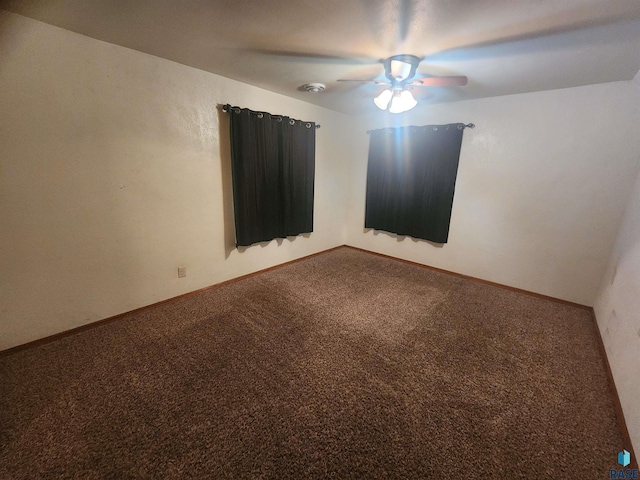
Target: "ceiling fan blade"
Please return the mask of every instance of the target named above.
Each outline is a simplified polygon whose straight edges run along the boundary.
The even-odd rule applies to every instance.
[[[415,90],[413,91],[414,95],[414,98],[419,101],[424,100],[426,100],[434,97],[434,94],[433,94],[426,90],[422,90],[418,91],[419,90]]]
[[[408,85],[415,86],[423,86],[427,87],[434,86],[463,86],[467,84],[468,80],[467,76],[443,76],[441,77],[427,77],[415,79],[411,81]]]
[[[339,79],[336,81],[341,82],[353,82],[368,83],[372,83],[378,85],[388,85],[388,83],[386,82],[374,80],[370,80],[350,79]]]
[[[314,63],[320,63],[352,65],[367,65],[376,63],[375,59],[366,57],[358,56],[350,54],[338,55],[320,53],[291,51],[270,49],[251,48],[247,50],[248,53],[279,58],[288,61]]]

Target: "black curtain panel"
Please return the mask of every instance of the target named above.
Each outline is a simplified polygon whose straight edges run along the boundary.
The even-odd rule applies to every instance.
[[[371,131],[368,162],[365,227],[423,239],[438,243],[447,243],[464,124],[450,124],[444,125],[410,126]]]
[[[314,174],[315,170],[315,124],[246,109],[233,108],[229,113],[230,117],[231,151],[236,237],[236,246],[243,246],[313,231]]]

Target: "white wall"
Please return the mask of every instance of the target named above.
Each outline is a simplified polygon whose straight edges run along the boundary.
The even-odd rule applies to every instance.
[[[630,81],[421,107],[400,116],[381,114],[373,118],[362,118],[355,139],[347,236],[347,244],[586,305],[592,305],[633,184],[640,148],[640,136],[636,134],[640,111]],[[461,154],[448,243],[443,246],[363,229],[368,145],[367,129],[405,125],[443,124],[456,122],[475,123],[477,128],[465,130]]]
[[[624,219],[609,261],[594,307],[599,326],[632,441],[636,454],[640,453],[640,174],[636,180],[632,196],[625,212]],[[640,127],[636,126],[637,132]]]
[[[348,119],[343,115],[169,61],[99,41],[0,10],[0,262],[0,350],[63,331],[345,243],[343,231],[346,200]],[[311,236],[275,241],[238,252],[234,247],[226,114],[218,114],[215,105],[228,103],[318,122],[323,126],[317,133],[315,215],[315,230]],[[187,266],[187,278],[177,279],[177,266]]]

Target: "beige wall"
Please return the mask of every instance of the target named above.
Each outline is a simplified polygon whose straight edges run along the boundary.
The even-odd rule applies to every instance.
[[[625,213],[624,219],[606,270],[594,308],[607,354],[636,454],[640,453],[640,174],[636,180],[632,196]]]
[[[451,104],[420,107],[400,116],[382,114],[373,118],[362,118],[355,138],[347,236],[347,244],[586,305],[592,305],[632,187],[640,150],[640,136],[636,134],[640,109],[630,81],[462,102]],[[476,129],[465,129],[453,208],[449,240],[444,246],[363,229],[368,145],[367,129],[404,125],[444,124],[453,122],[476,123]]]
[[[348,174],[348,119],[343,115],[169,61],[99,41],[0,10],[0,248],[0,350],[63,331],[345,243],[343,234]],[[317,132],[315,218],[315,231],[308,238],[300,237],[247,248],[243,253],[233,249],[232,201],[229,178],[226,114],[218,114],[215,105],[226,102],[321,123]],[[177,279],[177,266],[186,265],[188,277]]]

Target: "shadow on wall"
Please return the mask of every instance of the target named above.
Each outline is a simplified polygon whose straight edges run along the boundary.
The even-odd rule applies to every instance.
[[[279,247],[282,245],[285,239],[284,238],[277,238],[273,240],[260,242],[249,246],[242,246],[234,247],[241,253],[252,247],[259,246],[263,248],[267,247],[271,242],[275,241]],[[289,243],[294,242],[300,235],[304,238],[310,238],[311,233],[304,233],[297,236],[289,236],[285,238]]]
[[[220,156],[221,174],[223,198],[224,241],[225,249],[225,259],[229,258],[232,251],[236,248],[235,243],[235,226],[233,200],[233,187],[232,182],[231,159],[229,125],[230,124],[228,114],[222,111],[222,105],[217,105],[218,115]]]
[[[445,244],[433,242],[426,240],[412,237],[405,235],[399,235],[394,233],[388,232],[381,230],[377,230],[370,228],[363,228],[363,233],[366,234],[372,231],[374,236],[377,236],[381,234],[397,240],[397,242],[403,242],[407,239],[409,239],[415,243],[421,243],[428,244],[434,247],[438,248],[442,248]]]

